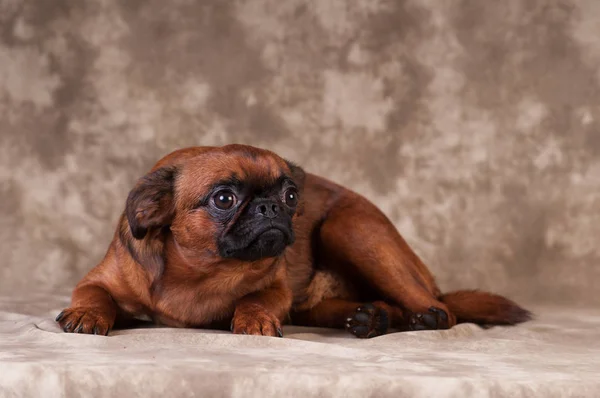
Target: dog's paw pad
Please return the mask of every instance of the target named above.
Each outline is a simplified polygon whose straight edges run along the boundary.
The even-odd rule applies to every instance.
[[[426,330],[448,329],[448,317],[447,313],[443,310],[435,307],[430,307],[428,313],[416,313],[412,314],[409,320],[409,329],[413,331]]]
[[[389,326],[389,319],[386,311],[377,307],[370,303],[368,303],[358,307],[352,315],[346,319],[345,327],[347,331],[359,338],[369,338],[378,336],[386,333]]]

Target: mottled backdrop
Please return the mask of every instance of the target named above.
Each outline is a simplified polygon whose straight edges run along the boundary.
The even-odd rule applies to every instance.
[[[525,301],[600,305],[600,131],[600,2],[596,0],[563,1],[311,0],[175,0],[79,1],[0,0],[0,292],[71,288],[104,254],[129,188],[159,157],[179,147],[240,142],[270,148],[316,172],[356,189],[382,207],[435,272],[443,289],[481,286]]]

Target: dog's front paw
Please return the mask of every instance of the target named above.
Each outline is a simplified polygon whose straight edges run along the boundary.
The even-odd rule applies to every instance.
[[[264,308],[257,304],[251,304],[236,308],[231,324],[231,331],[235,334],[240,334],[257,335],[279,337],[284,337],[279,319]]]
[[[351,316],[346,319],[346,330],[359,338],[369,338],[378,336],[386,333],[389,327],[389,318],[387,312],[383,309],[377,307],[370,303],[359,306]]]
[[[434,307],[430,307],[428,313],[415,313],[411,315],[408,326],[411,331],[427,330],[448,329],[449,325],[448,314],[444,310]]]
[[[80,333],[87,334],[108,335],[109,332],[113,325],[113,321],[100,309],[94,308],[77,307],[73,308],[68,308],[62,311],[55,319],[66,333]]]

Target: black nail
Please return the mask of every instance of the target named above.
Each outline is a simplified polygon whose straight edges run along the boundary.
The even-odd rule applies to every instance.
[[[80,333],[83,329],[83,324],[80,324],[74,331],[74,333]]]
[[[63,318],[65,311],[63,311],[59,313],[55,319],[56,322],[58,322]]]
[[[277,333],[279,337],[283,337],[283,333],[281,329],[279,328],[277,328]]]
[[[108,328],[105,334],[105,336],[108,336],[110,331],[110,328]]]
[[[247,332],[245,331],[244,330],[242,334],[247,335]]]
[[[232,318],[230,325],[230,331],[233,332],[234,325],[233,320]]]
[[[69,330],[67,329],[70,329],[72,325],[72,322],[68,322],[64,327],[63,329],[65,332]]]
[[[94,326],[93,330],[93,334],[96,335],[99,333],[98,327],[96,326]]]

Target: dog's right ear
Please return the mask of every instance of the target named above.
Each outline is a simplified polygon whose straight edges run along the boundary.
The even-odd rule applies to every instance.
[[[176,168],[171,166],[158,169],[141,178],[129,194],[127,199],[125,212],[133,238],[140,240],[144,238],[150,228],[160,228],[171,224],[174,214],[174,186],[177,172]]]

